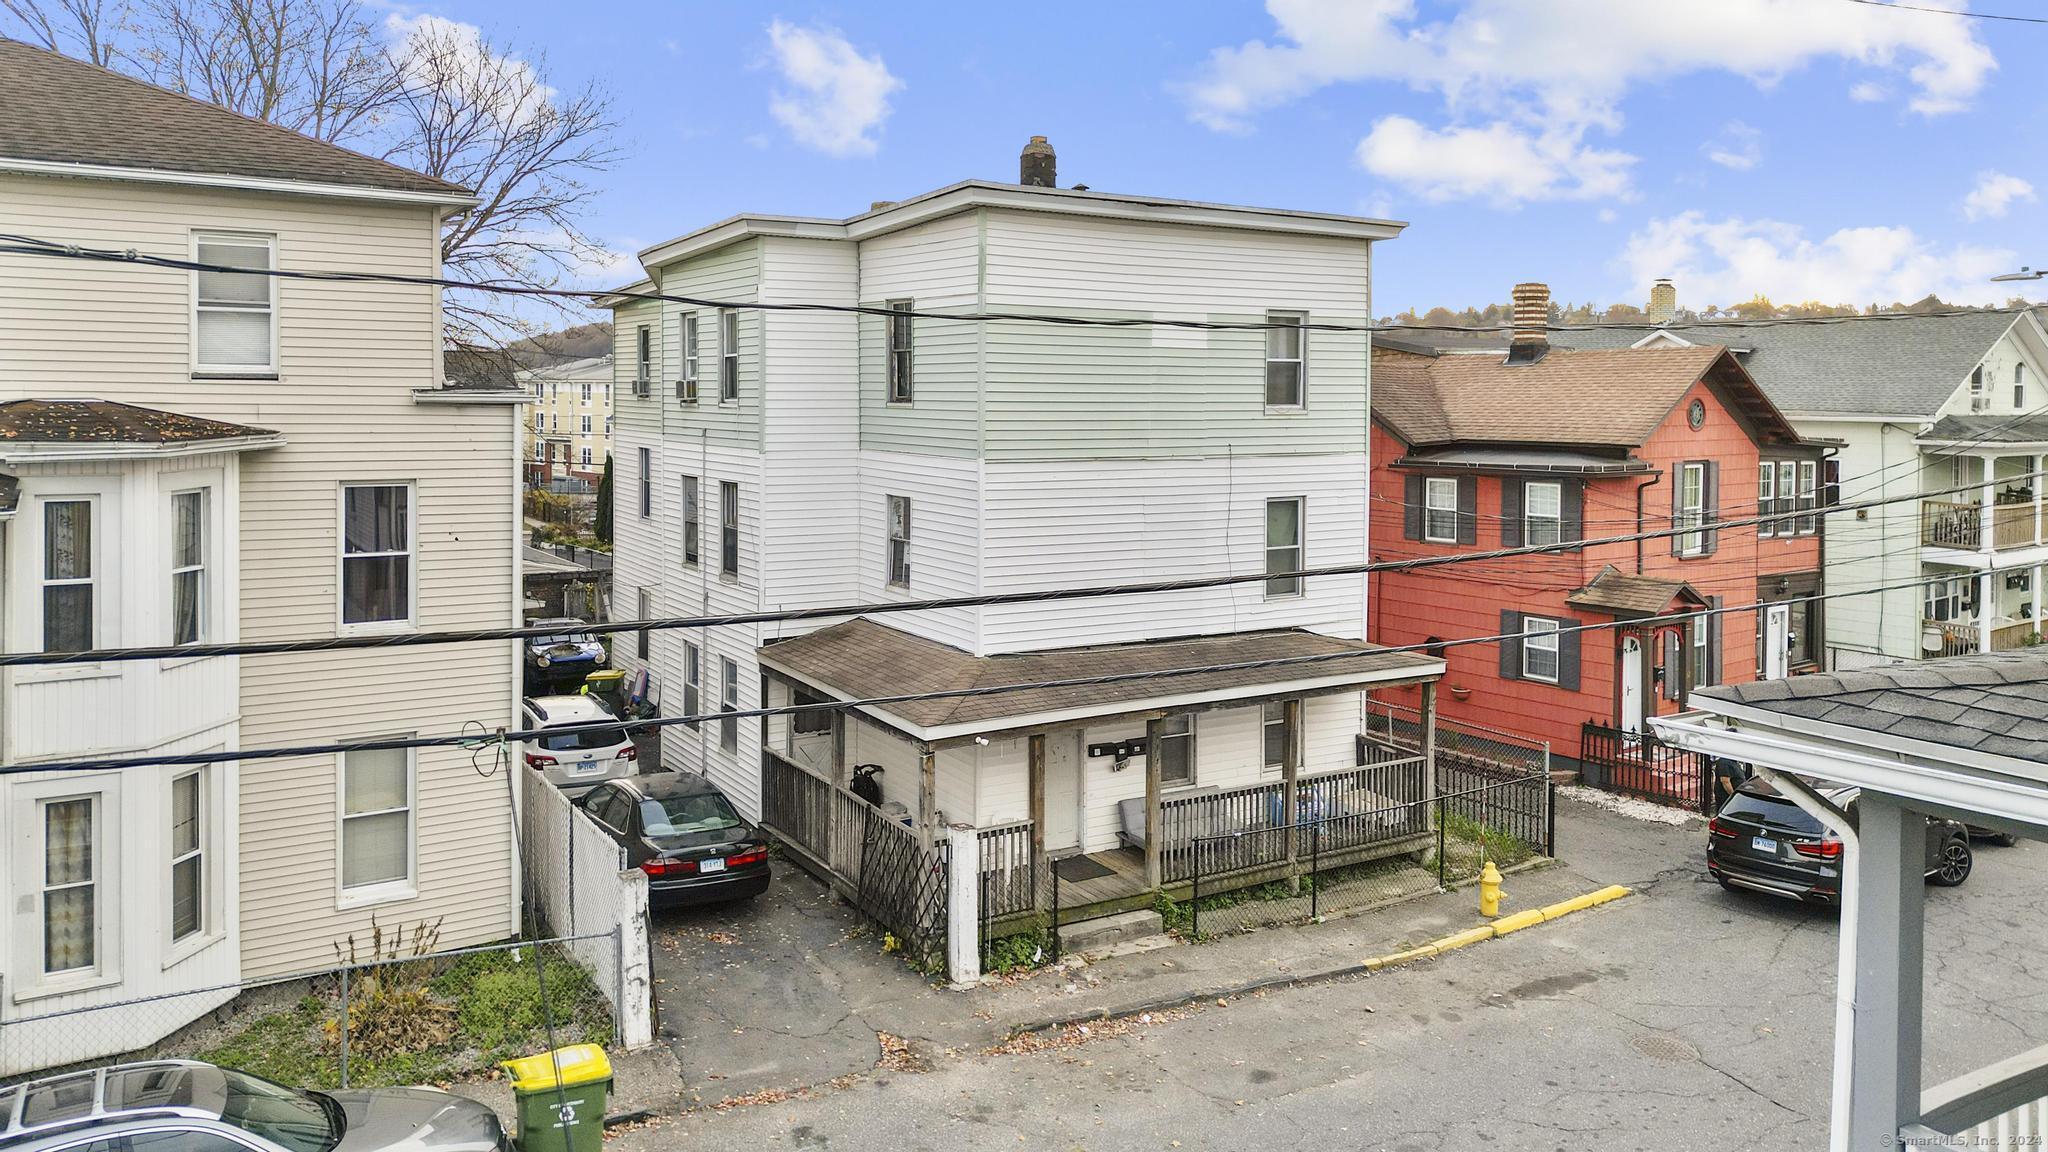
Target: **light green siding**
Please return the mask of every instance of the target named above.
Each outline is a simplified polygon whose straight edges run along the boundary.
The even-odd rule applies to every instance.
[[[666,422],[667,435],[695,438],[702,432],[713,446],[758,450],[760,443],[762,382],[764,378],[762,320],[759,310],[743,308],[737,311],[739,359],[738,398],[735,403],[720,403],[720,358],[723,353],[718,310],[673,303],[664,304],[663,331],[680,340],[682,316],[692,313],[697,317],[699,348],[699,400],[692,406],[676,402],[673,378],[656,381],[656,392],[665,395],[670,414]],[[658,269],[657,278],[662,294],[725,301],[753,301],[759,298],[761,249],[759,239],[748,239]],[[680,342],[675,360],[680,372]]]

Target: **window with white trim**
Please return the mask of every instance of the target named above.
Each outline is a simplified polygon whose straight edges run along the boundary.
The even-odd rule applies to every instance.
[[[1924,615],[1927,620],[1946,622],[1968,619],[1972,614],[1966,600],[1966,589],[1972,582],[1967,578],[1957,578],[1931,581],[1925,586],[1924,599]]]
[[[1560,679],[1558,620],[1524,615],[1522,633],[1522,674],[1523,678],[1556,684]]]
[[[702,654],[700,644],[688,640],[684,644],[684,682],[683,715],[694,716],[699,714],[702,706]]]
[[[645,621],[653,616],[653,597],[651,589],[642,587],[637,590],[636,619]],[[635,653],[637,658],[644,662],[650,658],[651,630],[641,629],[635,632]]]
[[[44,525],[42,584],[43,651],[50,652],[81,652],[94,648],[97,600],[96,553],[93,534],[94,504],[90,499],[48,500],[43,503]]]
[[[1760,517],[1772,517],[1776,510],[1776,488],[1775,484],[1776,464],[1767,460],[1760,462],[1758,472],[1758,513]],[[1768,537],[1776,534],[1775,523],[1769,519],[1761,519],[1758,526],[1758,536]]]
[[[1978,364],[1972,371],[1969,378],[1968,394],[1970,412],[1981,413],[1989,409],[1989,389],[1984,365]]]
[[[1292,727],[1288,722],[1287,701],[1269,700],[1262,705],[1262,737],[1264,770],[1269,774],[1278,774],[1283,772],[1288,751],[1294,739]]]
[[[1689,626],[1690,653],[1689,684],[1695,688],[1713,683],[1709,667],[1709,633],[1711,617],[1703,614],[1693,618]]]
[[[586,436],[592,432],[592,419],[590,415],[586,414],[581,416],[581,424],[580,431]]]
[[[276,372],[276,278],[267,274],[274,269],[275,240],[274,236],[230,233],[196,233],[194,238],[196,262],[238,271],[193,271],[194,311],[193,362],[194,371],[251,374]]]
[[[651,329],[649,325],[639,325],[636,329],[635,364],[635,376],[636,386],[644,389],[651,381]],[[588,383],[583,385],[583,399],[586,403],[589,398]]]
[[[1556,482],[1527,482],[1524,486],[1524,543],[1533,546],[1558,544],[1562,538],[1562,486]]]
[[[1682,532],[1679,538],[1679,555],[1684,556],[1697,556],[1705,551],[1705,501],[1706,465],[1700,462],[1689,462],[1681,465],[1679,525],[1674,526]]]
[[[206,488],[174,493],[172,497],[171,612],[171,643],[181,645],[204,640],[207,629],[207,573],[208,493]]]
[[[99,798],[98,794],[43,801],[41,805],[41,886],[42,972],[47,975],[86,972],[99,966],[99,883],[101,856],[98,845]]]
[[[1303,589],[1303,578],[1297,575],[1274,575],[1299,571],[1304,564],[1303,531],[1304,498],[1299,497],[1268,499],[1266,506],[1265,570],[1268,576],[1264,584],[1264,594],[1268,599],[1301,595]]]
[[[341,558],[342,620],[345,625],[409,622],[412,614],[412,574],[411,489],[407,484],[343,485],[343,525]]]
[[[637,450],[639,509],[639,517],[645,519],[651,517],[652,503],[652,485],[651,449],[643,447]]]
[[[719,312],[720,330],[720,403],[737,402],[739,394],[739,370],[740,364],[738,314],[735,309],[724,309]]]
[[[697,315],[693,312],[684,315],[682,322],[683,360],[683,376],[681,398],[683,403],[696,403],[698,398],[700,373],[699,324]]]
[[[683,504],[682,527],[683,562],[685,566],[696,566],[699,562],[701,530],[699,492],[699,478],[685,475],[682,479],[682,500]]]
[[[1192,785],[1194,781],[1194,718],[1192,714],[1185,713],[1158,721],[1156,749],[1160,762],[1159,769],[1161,785],[1172,787]]]
[[[799,687],[793,689],[792,703],[803,710],[792,713],[792,731],[795,736],[807,736],[828,734],[832,727],[832,710],[821,706],[831,703],[829,698]]]
[[[1818,487],[1818,461],[1804,460],[1797,463],[1798,486],[1797,493],[1797,508],[1800,513],[1796,520],[1796,530],[1801,535],[1811,535],[1817,533],[1818,523],[1816,510]]]
[[[1299,408],[1305,406],[1306,358],[1306,314],[1298,312],[1267,312],[1265,319],[1267,324],[1265,366],[1265,405],[1272,408]]]
[[[580,385],[580,402],[587,405],[592,400],[592,383],[589,381],[583,381]],[[588,431],[588,416],[585,417],[586,425],[585,430]]]
[[[1430,477],[1424,480],[1423,538],[1426,542],[1456,543],[1458,539],[1458,484],[1456,478]]]
[[[911,501],[908,497],[889,495],[887,499],[888,529],[886,583],[891,586],[908,587],[911,579],[910,549],[911,545]]]
[[[593,464],[593,451],[590,447],[585,447],[580,450],[580,462],[585,466],[589,466]]]
[[[403,749],[344,752],[340,841],[340,888],[346,892],[409,884],[413,876],[413,752]]]
[[[206,824],[205,772],[204,768],[172,778],[169,820],[170,933],[173,944],[203,934],[206,927],[206,885],[204,851]]]
[[[735,714],[739,709],[739,674],[736,662],[729,658],[721,658],[722,680],[722,701],[721,712],[725,714],[720,721],[720,744],[726,752],[736,752],[738,747],[739,720]]]
[[[2025,364],[2015,363],[2013,374],[2013,398],[2012,403],[2015,411],[2023,411],[2026,405]]]
[[[725,481],[720,483],[721,523],[721,546],[720,569],[722,575],[736,577],[739,571],[740,553],[739,530],[739,485],[735,482]]]
[[[913,364],[914,318],[911,314],[914,306],[912,300],[893,300],[885,304],[890,314],[887,318],[888,348],[887,381],[889,403],[906,403],[913,402]]]

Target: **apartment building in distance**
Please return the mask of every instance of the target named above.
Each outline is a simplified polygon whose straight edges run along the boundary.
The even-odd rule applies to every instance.
[[[614,383],[613,356],[605,355],[520,371],[517,377],[522,388],[530,393],[523,455],[529,486],[580,491],[594,490],[611,453]]]

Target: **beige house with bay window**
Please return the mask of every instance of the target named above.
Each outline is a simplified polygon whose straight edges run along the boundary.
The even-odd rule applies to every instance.
[[[378,635],[517,624],[519,392],[444,386],[437,294],[411,285],[284,279],[265,273],[303,269],[434,276],[442,221],[475,201],[468,191],[23,44],[0,40],[0,230],[68,246],[198,262],[208,270],[21,254],[0,261],[0,643],[6,652],[52,652]],[[438,921],[444,947],[500,939],[516,929],[518,875],[507,788],[454,748],[87,770],[92,759],[230,752],[509,724],[517,698],[516,652],[509,642],[249,657],[215,655],[20,667],[0,673],[0,756],[14,772],[0,778],[0,1075],[117,1054],[153,1042],[230,998],[219,986],[326,967],[349,934]]]

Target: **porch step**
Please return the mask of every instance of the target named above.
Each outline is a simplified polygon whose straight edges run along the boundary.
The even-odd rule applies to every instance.
[[[1161,934],[1163,930],[1163,919],[1157,911],[1145,909],[1060,925],[1058,930],[1062,954],[1090,952]]]

